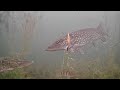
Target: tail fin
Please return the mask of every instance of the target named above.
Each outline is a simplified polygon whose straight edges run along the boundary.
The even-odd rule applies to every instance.
[[[103,27],[103,23],[100,23],[97,28],[99,34],[101,34],[103,36],[109,36],[105,31]]]

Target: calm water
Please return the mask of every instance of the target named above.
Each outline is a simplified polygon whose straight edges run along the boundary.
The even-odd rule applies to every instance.
[[[87,49],[86,53],[83,55],[77,54],[73,54],[72,57],[78,61],[87,60],[91,60],[97,57],[101,57],[101,60],[105,60],[105,58],[108,54],[111,47],[112,46],[113,50],[115,53],[115,60],[120,63],[119,58],[119,52],[120,46],[119,44],[115,44],[119,42],[120,36],[120,12],[118,11],[35,11],[23,11],[8,11],[10,12],[4,11],[0,11],[0,56],[9,56],[9,55],[21,52],[23,48],[25,51],[30,53],[26,56],[27,59],[35,61],[35,63],[34,64],[47,67],[47,66],[54,67],[58,67],[61,65],[63,58],[64,51],[59,51],[51,52],[45,51],[46,48],[56,40],[62,37],[68,33],[69,32],[71,32],[90,27],[97,27],[100,22],[104,23],[105,32],[107,32],[110,36],[110,38],[107,38],[107,42],[108,43],[104,44],[100,41],[96,41],[96,47],[92,47]]]

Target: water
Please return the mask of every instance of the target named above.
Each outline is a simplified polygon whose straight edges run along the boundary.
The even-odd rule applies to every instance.
[[[107,61],[110,52],[114,54],[114,61],[120,63],[119,58],[119,50],[120,46],[119,44],[115,45],[117,43],[119,43],[120,35],[120,12],[118,11],[8,11],[10,12],[5,11],[1,11],[0,14],[0,57],[5,56],[16,55],[16,53],[21,53],[26,59],[35,61],[34,62],[34,64],[30,67],[28,67],[30,73],[31,72],[35,73],[33,76],[39,78],[50,78],[49,74],[47,73],[50,73],[51,77],[51,78],[55,78],[54,75],[55,74],[51,75],[51,73],[56,71],[54,70],[56,70],[60,69],[63,61],[64,51],[60,51],[50,52],[44,50],[51,44],[58,39],[62,37],[68,33],[76,31],[84,28],[88,28],[90,27],[92,28],[97,27],[101,21],[104,25],[105,30],[110,36],[110,38],[107,38],[107,42],[108,43],[104,44],[100,41],[96,41],[96,47],[87,47],[85,54],[81,55],[82,54],[73,54],[72,53],[71,58],[75,59],[77,64],[81,64],[77,66],[76,66],[78,70],[79,71],[78,67],[84,65],[84,63],[87,63],[91,61],[97,60],[97,58],[100,58],[100,61],[105,62],[103,61]],[[87,76],[84,78],[90,78],[93,76]],[[87,65],[86,64],[83,68],[86,67],[87,69]],[[35,72],[32,71],[36,71],[36,74]],[[112,46],[112,51],[111,49]]]

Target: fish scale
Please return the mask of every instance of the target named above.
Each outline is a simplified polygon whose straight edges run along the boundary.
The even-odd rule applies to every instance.
[[[101,24],[99,24],[97,28],[89,28],[83,29],[76,31],[73,32],[69,34],[70,38],[70,43],[68,46],[68,35],[64,36],[64,37],[59,39],[47,48],[46,51],[55,51],[64,50],[68,50],[70,52],[74,52],[78,51],[76,52],[81,52],[82,48],[83,48],[87,45],[91,43],[93,43],[98,40],[101,39],[102,41],[106,41],[105,35],[106,36],[108,36],[106,32],[104,32]]]

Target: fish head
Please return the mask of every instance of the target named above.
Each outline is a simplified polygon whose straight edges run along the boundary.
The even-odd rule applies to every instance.
[[[30,65],[34,63],[34,61],[22,60],[24,61],[18,61],[17,60],[18,68],[22,68]]]
[[[33,63],[35,63],[33,61],[23,60],[0,60],[0,74],[2,72],[9,71],[13,70],[17,68],[23,68],[28,66],[32,64]]]
[[[73,45],[73,43],[72,43],[74,40],[74,33],[68,33],[67,35],[59,39],[52,44],[53,45],[47,46],[49,47],[45,50],[48,51],[53,51],[66,50],[67,50],[68,52],[69,48],[70,50]]]
[[[45,50],[48,51],[53,51],[66,50],[68,45],[67,44],[67,38],[62,38],[58,40],[53,43],[52,45],[48,46],[49,47]]]

